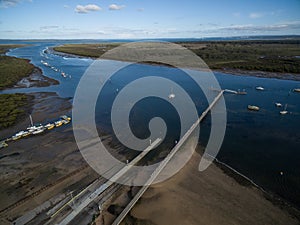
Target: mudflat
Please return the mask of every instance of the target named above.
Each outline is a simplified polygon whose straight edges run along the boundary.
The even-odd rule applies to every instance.
[[[265,198],[262,191],[252,186],[243,186],[227,175],[213,163],[208,169],[203,172],[198,172],[198,165],[200,160],[200,156],[196,151],[187,165],[177,174],[165,182],[151,186],[145,193],[140,200],[131,211],[130,215],[123,221],[123,224],[149,224],[153,225],[168,224],[174,224],[189,225],[193,224],[202,225],[218,225],[239,224],[244,225],[249,224],[263,224],[280,224],[284,225],[289,224],[299,224],[299,220],[285,209],[275,205],[270,201]]]

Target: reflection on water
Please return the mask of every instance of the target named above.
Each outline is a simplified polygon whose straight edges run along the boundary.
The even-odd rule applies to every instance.
[[[300,134],[299,130],[300,124],[300,93],[291,92],[294,88],[300,88],[300,82],[243,76],[239,76],[217,73],[215,74],[222,87],[234,90],[246,90],[248,95],[225,94],[227,109],[227,129],[225,139],[221,150],[218,156],[220,160],[244,174],[261,186],[278,194],[300,207],[300,170],[299,166],[300,158]],[[60,85],[42,88],[14,89],[4,91],[0,93],[29,92],[38,92],[45,91],[56,92],[63,97],[73,97],[79,80],[93,60],[58,56],[45,52],[45,48],[65,43],[63,40],[58,42],[34,42],[31,46],[13,50],[8,55],[30,59],[33,64],[41,68],[45,75],[60,81]],[[142,137],[147,135],[147,121],[153,116],[165,117],[171,129],[168,139],[170,143],[178,138],[179,125],[172,122],[178,120],[173,108],[156,99],[149,99],[138,103],[132,111],[132,122],[135,126],[134,132]],[[109,115],[109,107],[116,94],[116,90],[123,88],[137,73],[140,75],[145,68],[153,74],[157,73],[157,67],[149,65],[136,65],[131,69],[126,71],[112,80],[103,96],[98,99],[96,118],[98,125],[105,127],[109,130],[110,124]],[[165,76],[179,83],[188,91],[200,112],[206,107],[207,103],[199,90],[188,81],[183,79],[171,68],[165,67]],[[210,122],[208,117],[202,122],[200,140],[201,144],[205,144],[210,130]],[[275,106],[276,101],[287,105],[288,115],[279,115],[280,108]],[[43,64],[41,60],[71,76],[66,78],[52,68]],[[257,112],[247,111],[247,105],[258,105],[261,110]],[[262,91],[254,90],[256,86],[262,86],[266,89]]]

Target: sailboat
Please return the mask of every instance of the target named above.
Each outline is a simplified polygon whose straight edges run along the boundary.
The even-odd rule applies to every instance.
[[[284,108],[284,110],[280,111],[280,114],[283,115],[287,114],[289,112],[285,109],[287,109],[287,103]]]
[[[173,88],[171,88],[171,92],[168,96],[169,99],[171,99],[175,98],[175,94],[173,92]]]

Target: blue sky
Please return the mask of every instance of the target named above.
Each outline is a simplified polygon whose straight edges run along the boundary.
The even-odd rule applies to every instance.
[[[197,0],[186,0],[182,1],[172,0],[60,0],[0,0],[0,38],[5,39],[55,38],[62,39],[85,38],[106,39],[117,38],[188,38],[242,36],[249,35],[277,35],[300,34],[300,0],[254,0],[250,1],[246,0],[235,1],[209,0],[205,1]]]

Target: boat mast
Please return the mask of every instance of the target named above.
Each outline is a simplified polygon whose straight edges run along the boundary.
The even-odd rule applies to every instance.
[[[31,114],[29,115],[31,126],[33,126],[33,122]]]

